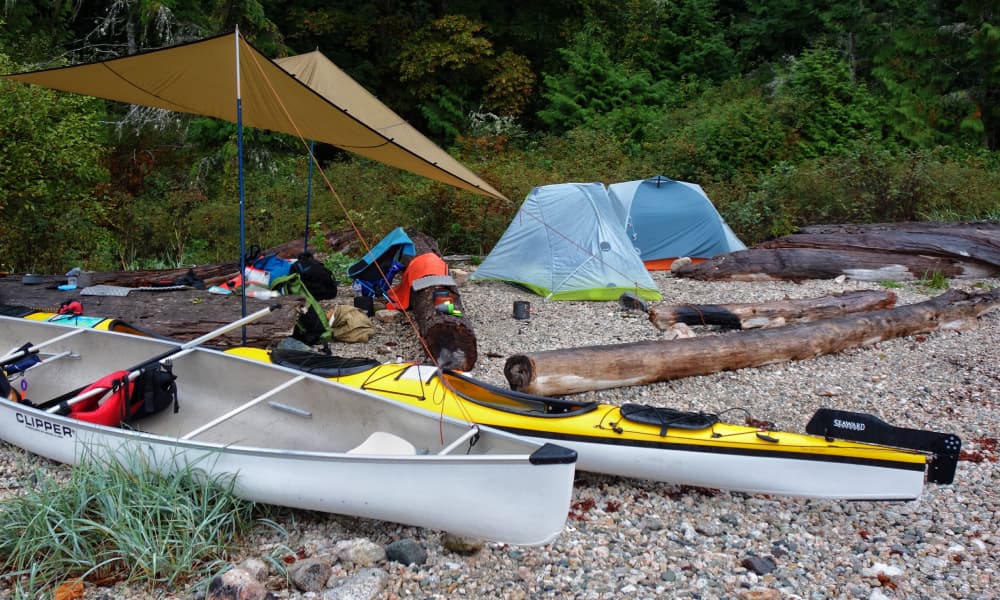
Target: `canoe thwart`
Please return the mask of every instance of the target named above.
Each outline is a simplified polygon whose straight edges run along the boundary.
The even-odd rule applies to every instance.
[[[307,376],[299,375],[273,388],[214,420],[184,435],[179,439],[186,440],[192,438],[241,413],[261,402],[281,392],[302,380]]]

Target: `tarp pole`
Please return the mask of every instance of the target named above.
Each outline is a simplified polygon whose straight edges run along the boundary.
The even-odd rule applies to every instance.
[[[238,159],[239,203],[240,235],[240,272],[242,284],[241,289],[241,316],[245,318],[247,309],[246,302],[245,260],[245,208],[244,200],[245,196],[244,181],[243,144],[242,106],[241,97],[240,72],[240,38],[237,24],[235,34],[235,60],[237,125]],[[246,345],[247,339],[246,325],[241,328],[242,336],[242,343]]]
[[[303,253],[308,252],[309,224],[313,174],[315,140],[310,141],[308,172],[307,191],[307,198],[305,216],[304,244]]]

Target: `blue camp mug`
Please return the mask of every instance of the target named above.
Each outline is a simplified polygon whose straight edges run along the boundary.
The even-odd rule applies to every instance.
[[[513,306],[513,317],[520,320],[529,319],[530,315],[530,303],[526,301],[514,301]]]

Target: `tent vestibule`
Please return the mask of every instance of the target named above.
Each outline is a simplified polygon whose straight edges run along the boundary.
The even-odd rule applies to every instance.
[[[611,184],[608,192],[625,224],[626,233],[649,269],[669,269],[673,260],[680,257],[689,257],[696,261],[711,258],[718,255],[747,249],[725,222],[702,188],[697,184],[673,180],[662,176],[647,179]]]

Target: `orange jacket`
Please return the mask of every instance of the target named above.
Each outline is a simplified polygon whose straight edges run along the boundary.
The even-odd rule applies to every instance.
[[[413,282],[423,277],[431,275],[448,275],[448,266],[442,258],[434,253],[426,253],[414,257],[403,272],[401,282],[392,288],[389,292],[389,296],[392,301],[385,308],[392,310],[405,310],[409,308],[411,287]]]

